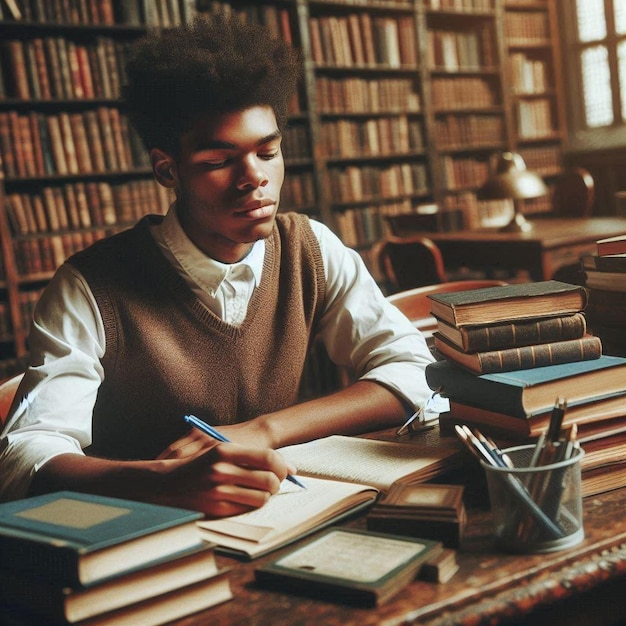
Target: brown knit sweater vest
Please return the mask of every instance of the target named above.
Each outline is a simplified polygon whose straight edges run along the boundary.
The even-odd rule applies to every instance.
[[[84,275],[93,293],[102,316],[106,338],[106,351],[103,360],[105,379],[98,392],[94,413],[92,444],[87,452],[95,456],[124,459],[144,459],[153,458],[189,428],[182,416],[191,413],[216,426],[244,421],[295,404],[308,348],[315,333],[325,294],[325,278],[319,245],[306,217],[292,213],[278,216],[273,232],[267,240],[262,278],[253,295],[243,324],[237,328],[226,323],[204,307],[160,252],[148,229],[160,216],[145,217],[134,228],[97,243],[68,260]]]

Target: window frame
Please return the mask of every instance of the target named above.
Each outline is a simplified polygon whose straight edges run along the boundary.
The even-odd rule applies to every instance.
[[[568,129],[568,149],[574,151],[588,151],[613,148],[626,147],[626,117],[622,118],[622,100],[626,100],[626,88],[620,93],[617,49],[619,43],[626,41],[626,33],[617,35],[614,14],[614,0],[604,0],[606,27],[606,35],[603,39],[586,42],[578,41],[578,29],[576,15],[576,4],[574,0],[557,0],[559,6],[560,22],[563,26],[561,30],[561,41],[566,102],[569,120]],[[587,126],[583,93],[581,56],[583,50],[602,44],[607,48],[611,86],[614,122],[608,126],[592,127]]]

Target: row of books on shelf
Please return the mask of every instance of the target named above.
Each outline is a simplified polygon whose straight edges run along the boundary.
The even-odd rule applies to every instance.
[[[430,66],[451,71],[491,68],[497,65],[497,56],[493,34],[493,30],[490,24],[479,23],[478,30],[465,30],[461,31],[449,30],[430,30],[428,34],[428,55]]]
[[[22,320],[32,320],[35,307],[42,293],[42,289],[36,289],[19,293],[18,299],[20,316]],[[9,306],[7,302],[0,302],[0,341],[10,337],[13,332],[13,328]]]
[[[443,9],[462,10],[475,10],[479,11],[484,10],[490,10],[494,8],[494,0],[427,0],[426,4],[429,8],[437,10]]]
[[[606,350],[614,354],[626,355],[626,333],[624,329],[626,324],[626,235],[599,240],[597,245],[596,255],[583,257],[582,266],[585,278],[585,283],[590,293],[590,300],[587,312],[589,323],[594,333],[601,337]]]
[[[461,76],[449,77],[434,76],[432,80],[432,98],[433,106],[440,111],[459,110],[465,110],[469,108],[486,108],[500,105],[501,101],[498,88],[494,87],[493,80],[480,77],[465,77]]]
[[[51,233],[119,224],[131,224],[147,213],[165,213],[173,198],[171,193],[151,179],[143,179],[112,185],[107,182],[83,182],[69,183],[62,186],[46,186],[38,193],[11,193],[6,196],[6,210],[14,235],[27,235]]]
[[[329,193],[334,202],[343,203],[379,198],[392,198],[400,196],[423,193],[429,186],[426,164],[418,162],[410,163],[395,163],[378,166],[349,166],[341,168],[330,168],[327,174]]]
[[[337,113],[347,114],[352,113],[360,113],[421,112],[421,96],[417,88],[415,80],[408,78],[384,78],[368,79],[356,77],[333,78],[319,75],[316,80],[316,103],[319,110],[322,114]]]
[[[119,98],[125,74],[124,67],[125,50],[126,44],[107,37],[99,36],[89,43],[79,43],[63,37],[48,37],[5,41],[2,47],[3,59],[0,81],[0,96],[25,99],[62,99]]]
[[[555,281],[530,282],[431,296],[431,312],[438,322],[433,345],[439,360],[427,367],[426,378],[430,387],[449,399],[450,409],[439,417],[442,432],[452,432],[455,425],[467,424],[511,442],[533,438],[547,430],[556,398],[566,398],[567,408],[563,422],[567,426],[577,424],[580,443],[590,452],[582,460],[583,495],[590,495],[626,485],[626,462],[623,457],[623,446],[626,441],[626,357],[604,354],[601,338],[589,332],[585,311],[589,303],[589,293],[584,287]]]
[[[517,104],[518,126],[519,137],[526,139],[532,139],[541,138],[553,134],[556,128],[554,122],[551,102],[548,98],[529,101],[519,101]]]
[[[468,114],[447,114],[437,116],[435,120],[434,133],[435,142],[439,148],[452,147],[463,147],[481,145],[495,145],[502,141],[504,134],[504,120],[502,115],[480,115],[472,113]]]
[[[114,107],[100,106],[93,110],[81,112],[62,112],[58,114],[45,114],[32,111],[23,115],[16,111],[0,112],[0,155],[5,174],[10,177],[22,177],[95,173],[100,172],[127,171],[132,168],[149,167],[149,160],[126,116]]]
[[[309,30],[313,61],[320,66],[352,67],[381,65],[394,68],[405,67],[416,67],[418,62],[417,39],[415,29],[415,21],[413,15],[402,15],[397,17],[379,16],[363,11],[346,15],[311,17],[309,21]]]
[[[544,176],[553,175],[561,170],[561,157],[558,145],[549,145],[547,146],[522,147],[518,150],[524,161],[528,169],[533,170]],[[544,196],[549,198],[550,194]]]
[[[504,26],[506,39],[509,45],[524,45],[534,43],[545,43],[549,42],[550,36],[550,28],[547,11],[534,11],[514,12],[512,11],[505,14]]]
[[[469,187],[478,187],[489,175],[489,162],[484,158],[444,155],[441,159],[442,169],[446,187],[450,189],[461,189]]]
[[[184,0],[107,0],[5,0],[0,5],[0,19],[19,21],[69,25],[104,25],[111,26],[116,24],[139,25],[166,27],[179,23],[186,19],[189,2]]]
[[[549,83],[547,62],[545,60],[529,57],[527,53],[519,52],[510,54],[509,61],[511,72],[510,78],[514,92],[520,94],[531,94],[544,93],[550,88]]]
[[[319,147],[321,154],[326,157],[376,156],[381,155],[397,154],[421,150],[424,146],[422,124],[420,120],[412,119],[405,115],[399,115],[388,117],[378,117],[361,121],[343,119],[335,121],[324,121],[321,128],[321,134]]]
[[[240,7],[234,6],[229,2],[224,2],[217,0],[195,0],[198,11],[215,13],[219,12],[238,15],[242,20],[248,23],[261,24],[267,27],[275,38],[282,39],[288,42],[293,42],[293,37],[289,9],[271,5],[259,4],[250,4]]]
[[[82,626],[154,626],[187,616],[229,600],[233,597],[228,570],[218,567],[213,544],[204,541],[196,523],[203,515],[193,511],[167,506],[62,491],[0,505],[0,610],[7,624],[76,624]],[[73,522],[81,519],[80,527]]]

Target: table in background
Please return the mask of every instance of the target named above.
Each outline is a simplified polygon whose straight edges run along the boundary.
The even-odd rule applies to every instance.
[[[595,240],[626,233],[626,218],[608,217],[593,218],[544,218],[529,220],[535,228],[528,232],[502,232],[496,229],[482,229],[442,233],[429,233],[428,237],[434,241],[441,250],[446,268],[465,267],[487,271],[497,270],[528,271],[532,281],[549,280],[558,268],[578,262],[582,254],[595,253]]]
[[[613,626],[626,623],[624,592],[626,588],[626,488],[590,498],[584,501],[584,525],[586,537],[578,546],[555,553],[532,555],[510,555],[497,551],[493,545],[483,469],[473,465],[461,473],[467,482],[466,501],[471,501],[467,531],[456,557],[461,568],[450,581],[444,584],[414,581],[381,607],[371,609],[354,607],[258,588],[254,582],[254,568],[292,549],[294,545],[251,562],[243,562],[219,555],[220,565],[232,567],[230,577],[234,600],[176,622],[176,626],[205,626],[209,624],[259,626],[293,626],[298,625],[355,626],[409,624],[429,625],[440,624],[488,624],[572,626]],[[414,435],[424,439],[425,446],[440,441],[437,430]],[[361,515],[346,523],[355,527],[365,527],[365,517]],[[441,438],[450,442],[455,438]]]

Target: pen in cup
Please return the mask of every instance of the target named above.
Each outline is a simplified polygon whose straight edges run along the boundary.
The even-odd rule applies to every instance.
[[[214,428],[202,420],[193,415],[184,415],[184,420],[206,434],[221,442],[229,442],[230,440]],[[306,489],[305,485],[300,482],[300,481],[290,474],[285,478],[299,487]]]

